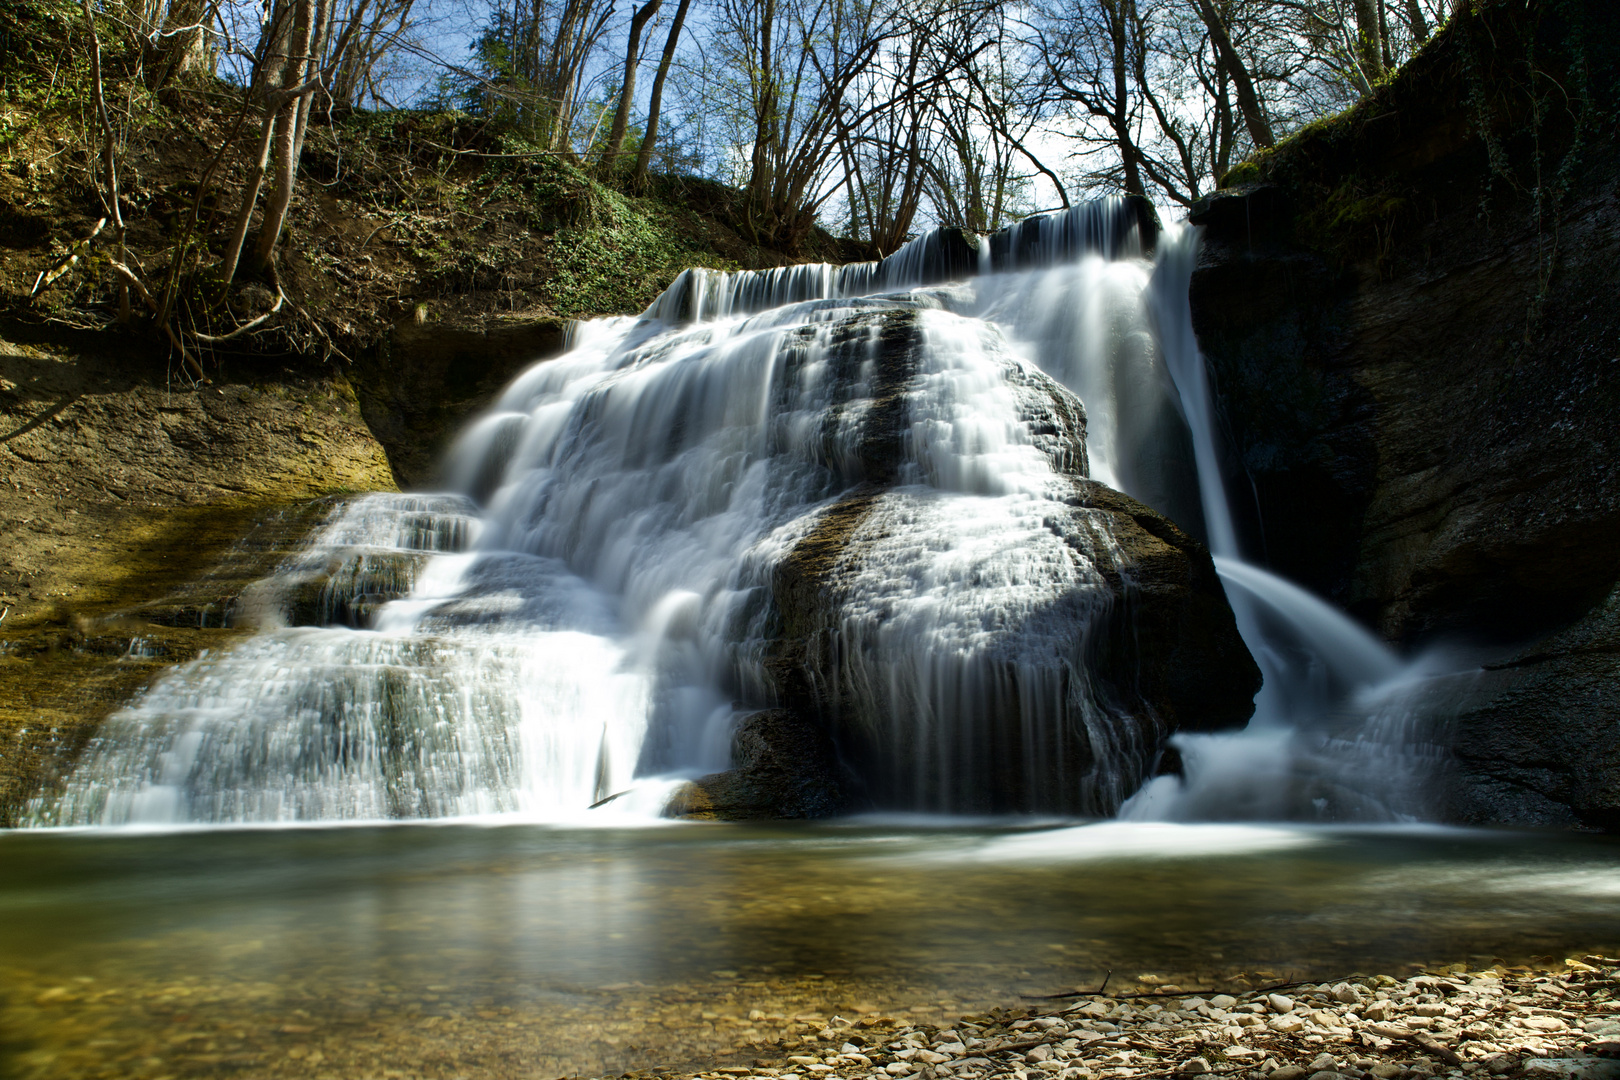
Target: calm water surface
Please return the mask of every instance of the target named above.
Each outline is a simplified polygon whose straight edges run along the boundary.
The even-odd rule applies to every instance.
[[[1615,948],[1620,939],[1620,844],[1610,838],[1508,832],[1313,830],[1279,826],[1092,824],[927,826],[871,822],[800,827],[684,826],[612,829],[467,824],[153,833],[24,831],[0,834],[0,1076],[376,1076],[555,1077],[716,1060],[746,1064],[826,1015],[906,1012],[932,1022],[1112,978],[1116,986],[1146,975],[1197,988],[1281,978],[1521,961]]]

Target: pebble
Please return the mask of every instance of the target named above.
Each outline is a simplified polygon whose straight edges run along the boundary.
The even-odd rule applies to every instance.
[[[862,1031],[862,1046],[849,1041],[818,1070],[828,1080],[877,1080],[908,1075],[918,1080],[1117,1080],[1201,1077],[1237,1080],[1463,1080],[1467,1076],[1515,1078],[1534,1062],[1600,1061],[1580,1054],[1620,1029],[1620,960],[1594,959],[1551,972],[1501,969],[1463,973],[1461,969],[1409,979],[1357,977],[1275,991],[1189,994],[1185,997],[1087,998],[1034,1010],[966,1017],[946,1028],[900,1025],[889,1031]],[[1580,1074],[1542,1071],[1547,1080],[1595,1080]],[[785,1059],[798,1066],[808,1054]],[[1163,995],[1163,985],[1142,987]]]

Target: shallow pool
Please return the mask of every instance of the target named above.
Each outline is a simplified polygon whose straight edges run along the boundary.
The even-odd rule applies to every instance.
[[[1281,826],[867,821],[809,826],[676,825],[612,830],[488,824],[178,831],[20,831],[0,834],[0,1075],[33,1078],[117,1076],[558,1077],[706,1061],[747,1064],[826,1015],[905,1011],[933,1022],[1032,996],[1156,977],[1191,989],[1466,963],[1471,966],[1613,949],[1620,940],[1620,841],[1597,836],[1444,830],[1323,830]]]

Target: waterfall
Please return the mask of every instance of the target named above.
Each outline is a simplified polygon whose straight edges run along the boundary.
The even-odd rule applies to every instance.
[[[1423,789],[1437,767],[1438,751],[1425,741],[1443,706],[1474,673],[1438,651],[1407,661],[1348,616],[1306,590],[1246,560],[1240,548],[1221,468],[1215,409],[1206,367],[1193,331],[1188,293],[1197,253],[1196,229],[1173,230],[1160,244],[1148,306],[1191,439],[1205,532],[1242,634],[1265,675],[1252,723],[1241,733],[1177,736],[1185,775],[1154,778],[1122,808],[1123,817],[1188,819],[1231,818],[1355,820],[1410,820],[1427,813]]]
[[[839,708],[849,741],[879,763],[866,776],[875,804],[916,810],[1043,809],[1102,814],[1223,814],[1207,793],[1237,788],[1259,754],[1285,772],[1300,766],[1289,739],[1301,710],[1355,699],[1368,717],[1400,715],[1387,690],[1411,670],[1333,609],[1240,560],[1218,471],[1207,385],[1185,305],[1196,238],[1187,230],[1160,237],[1138,201],[1102,200],[985,238],[939,229],[879,263],[735,273],[688,270],[642,315],[580,323],[565,355],[533,365],[457,438],[446,463],[452,494],[363,496],[338,507],[301,552],[240,600],[233,619],[255,631],[237,646],[175,668],[104,724],[61,790],[40,796],[28,811],[32,824],[247,822],[520,815],[546,820],[657,812],[677,781],[725,769],[738,720],[792,696],[783,648],[819,649],[809,689]],[[1088,667],[1089,641],[1116,606],[1108,581],[1121,559],[1104,517],[1075,501],[1074,483],[1090,474],[1209,536],[1243,633],[1266,670],[1261,716],[1244,736],[1183,738],[1186,779],[1145,780],[1160,739],[1151,716],[1121,707]],[[807,566],[828,581],[825,611],[793,612],[778,600]],[[1269,801],[1251,812],[1297,816],[1300,806]],[[1297,678],[1296,652],[1320,661]],[[1331,686],[1301,706],[1314,678]]]

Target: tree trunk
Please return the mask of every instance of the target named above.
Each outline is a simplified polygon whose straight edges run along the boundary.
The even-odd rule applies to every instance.
[[[1388,9],[1384,0],[1377,0],[1377,22],[1380,41],[1380,50],[1382,65],[1385,71],[1392,71],[1396,66],[1391,46],[1391,41],[1388,24]]]
[[[275,131],[275,109],[267,107],[262,123],[260,138],[244,185],[240,207],[220,267],[222,296],[227,293],[238,265],[270,158]],[[291,17],[289,4],[283,2],[276,5],[263,31],[261,51],[256,61],[252,86],[248,92],[248,101],[265,102],[271,98],[280,84],[290,51]]]
[[[553,113],[549,135],[543,145],[550,151],[559,152],[568,148],[571,140],[571,128],[577,83],[577,70],[573,62],[578,36],[584,32],[585,6],[583,0],[567,0],[560,19],[558,37],[553,46],[552,58],[543,92],[550,97]]]
[[[188,74],[206,70],[211,66],[204,24],[213,14],[213,7],[205,0],[172,0],[162,31],[155,42],[146,46],[146,82],[151,91],[161,91]]]
[[[1383,55],[1379,16],[1381,5],[1380,0],[1354,0],[1357,31],[1358,61],[1368,82],[1373,84],[1384,75]]]
[[[1405,14],[1408,24],[1409,30],[1415,45],[1421,45],[1429,39],[1429,30],[1425,16],[1418,0],[1405,0]]]
[[[1212,44],[1232,80],[1239,109],[1252,140],[1257,148],[1266,148],[1274,145],[1275,139],[1256,92],[1249,72],[1231,40],[1224,23],[1211,0],[1196,0],[1199,13],[1209,32]]]
[[[680,0],[665,45],[652,88],[646,127],[637,156],[634,173],[634,181],[638,186],[644,184],[655,142],[660,115],[662,93],[691,0]]]
[[[97,117],[103,136],[102,161],[105,190],[103,194],[114,229],[113,237],[115,258],[120,264],[126,261],[125,243],[126,229],[121,212],[121,203],[116,154],[116,141],[105,99],[100,44],[90,0],[80,0],[90,39],[90,55],[93,91]],[[131,316],[128,282],[120,279],[117,290],[118,304],[118,322],[127,323]]]
[[[763,0],[759,7],[760,17],[760,49],[758,70],[755,75],[754,102],[756,125],[754,144],[752,150],[750,175],[746,190],[745,218],[750,238],[756,243],[774,239],[774,217],[768,204],[772,187],[771,151],[776,129],[776,93],[772,35],[774,28],[775,0]],[[769,233],[762,233],[760,226],[762,215],[772,227]]]
[[[297,152],[300,148],[299,116],[312,91],[288,97],[275,112],[275,123],[273,180],[253,258],[252,268],[260,270],[267,266],[279,237],[291,199],[297,171]],[[289,41],[289,58],[283,72],[283,95],[289,94],[304,83],[307,74],[313,67],[311,54],[316,26],[315,0],[295,0],[293,29]]]
[[[1140,170],[1139,155],[1130,131],[1130,111],[1132,98],[1129,85],[1130,58],[1129,53],[1130,21],[1134,5],[1132,0],[1115,0],[1109,9],[1110,27],[1113,49],[1114,94],[1111,121],[1124,170],[1126,194],[1146,196]]]
[[[662,0],[648,0],[632,14],[623,79],[618,102],[602,160],[605,170],[611,172],[616,168],[626,134],[629,113],[632,106],[640,57],[640,39],[646,24],[659,10]]]

